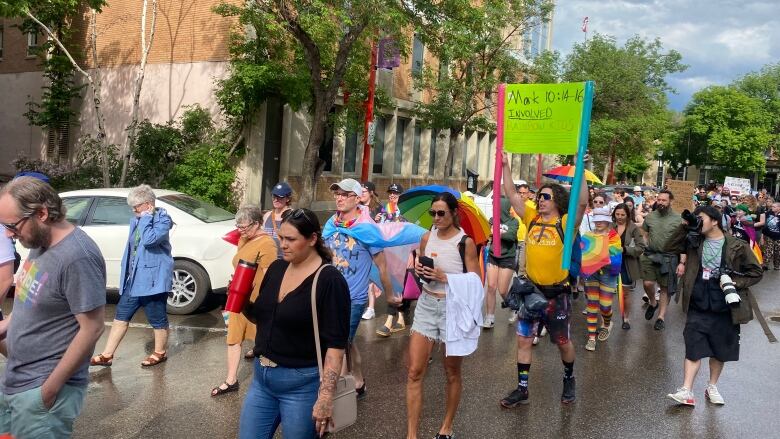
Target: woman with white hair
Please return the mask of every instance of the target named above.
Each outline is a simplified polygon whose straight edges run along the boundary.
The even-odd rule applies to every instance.
[[[127,202],[135,216],[130,220],[129,235],[122,259],[119,291],[120,299],[116,307],[116,314],[104,351],[91,359],[90,366],[111,366],[114,354],[127,331],[131,318],[141,306],[154,332],[154,351],[141,363],[142,367],[154,366],[167,360],[168,321],[166,308],[168,295],[172,288],[173,267],[174,263],[171,251],[169,232],[173,225],[173,221],[165,209],[155,207],[156,196],[149,185],[141,185],[129,191]]]

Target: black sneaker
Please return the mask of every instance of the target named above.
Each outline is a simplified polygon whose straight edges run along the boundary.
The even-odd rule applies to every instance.
[[[657,319],[654,325],[654,329],[658,331],[661,331],[665,329],[665,324],[664,320],[659,318],[660,319]]]
[[[359,399],[363,399],[366,395],[366,384],[364,381],[364,383],[360,388],[356,388],[356,398]]]
[[[434,438],[435,439],[454,439],[455,437],[454,433],[450,434],[451,435],[446,435],[438,433],[437,433]]]
[[[659,305],[657,302],[656,306],[648,305],[645,312],[645,319],[650,321],[653,317]]]
[[[570,378],[563,378],[563,390],[561,398],[561,402],[564,404],[569,404],[574,402],[576,398],[575,395],[575,384],[576,386],[575,376]]]
[[[527,389],[523,389],[518,387],[510,393],[507,397],[503,398],[500,402],[501,406],[505,408],[513,408],[519,405],[529,403],[529,394]]]

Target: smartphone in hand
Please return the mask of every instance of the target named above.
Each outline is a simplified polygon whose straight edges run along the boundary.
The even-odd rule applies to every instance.
[[[420,264],[426,267],[433,269],[434,267],[434,261],[432,258],[425,256],[420,256],[418,259]],[[422,276],[421,279],[427,282],[431,282],[431,279]]]

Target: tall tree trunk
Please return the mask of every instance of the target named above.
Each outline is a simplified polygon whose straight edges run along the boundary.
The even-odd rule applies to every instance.
[[[329,108],[325,101],[327,100],[323,93],[315,95],[314,106],[312,113],[311,129],[307,145],[304,153],[301,180],[301,191],[299,198],[299,207],[311,208],[310,207],[315,197],[317,174],[321,173],[319,150],[325,136],[325,132],[327,125],[327,119]]]
[[[444,185],[448,185],[452,174],[454,177],[454,172],[453,168],[454,164],[454,155],[459,137],[463,130],[463,125],[458,125],[450,128],[450,135],[449,139],[443,179]]]
[[[148,0],[144,0],[143,5],[141,19],[141,58],[134,85],[133,104],[130,123],[128,127],[128,134],[122,155],[123,159],[121,175],[119,183],[119,187],[125,187],[126,181],[127,173],[132,154],[132,150],[135,144],[138,121],[138,115],[140,104],[140,98],[148,56],[153,42],[156,26],[157,4],[157,0],[152,0],[152,13],[151,26],[148,44],[146,42],[146,21],[148,5]]]
[[[92,9],[93,32],[92,37],[93,43],[93,58],[95,62],[95,69],[98,79],[97,81],[77,63],[71,54],[53,31],[39,20],[30,11],[26,11],[26,15],[39,26],[67,57],[76,71],[81,74],[88,83],[93,93],[93,105],[97,122],[98,136],[98,140],[101,150],[103,182],[104,187],[110,187],[109,161],[107,150],[107,141],[105,129],[100,96],[101,90],[101,84],[99,74],[99,67],[96,61],[97,59],[96,50],[94,46],[96,44],[97,34],[94,28],[96,25],[96,11]]]

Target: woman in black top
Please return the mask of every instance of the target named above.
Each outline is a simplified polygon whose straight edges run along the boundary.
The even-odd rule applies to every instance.
[[[341,274],[330,264],[332,257],[322,240],[319,221],[312,211],[298,208],[284,216],[278,232],[283,258],[272,263],[263,279],[258,299],[244,311],[258,325],[254,352],[256,356],[254,377],[242,408],[239,434],[240,438],[271,438],[281,422],[286,439],[313,438],[325,432],[331,420],[335,386],[340,375],[349,332],[350,298],[347,283]],[[311,289],[316,271],[324,265],[316,289],[318,326],[324,360],[322,380],[319,374],[311,309]]]

